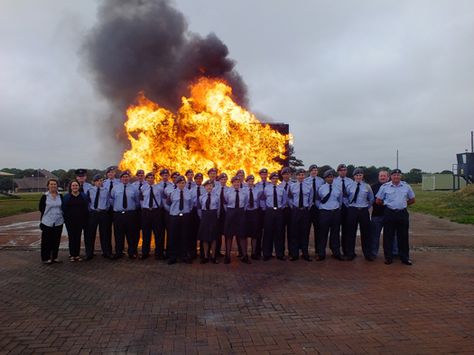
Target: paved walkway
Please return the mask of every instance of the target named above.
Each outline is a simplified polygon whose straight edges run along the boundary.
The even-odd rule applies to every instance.
[[[352,262],[342,262],[331,259],[321,262],[260,261],[247,266],[235,260],[229,265],[176,264],[172,266],[150,259],[143,261],[122,260],[114,262],[99,258],[86,262],[44,266],[39,261],[39,251],[34,246],[4,247],[0,252],[0,354],[53,353],[165,353],[216,354],[240,353],[257,354],[325,353],[375,353],[392,354],[474,353],[474,251],[470,226],[465,227],[446,222],[451,234],[434,233],[432,238],[426,233],[414,234],[413,267],[408,267],[397,262],[389,266],[383,264],[382,257],[370,264],[360,257]],[[414,232],[423,223],[439,230],[438,220],[416,214],[412,220]],[[59,256],[65,261],[68,253],[64,249]]]

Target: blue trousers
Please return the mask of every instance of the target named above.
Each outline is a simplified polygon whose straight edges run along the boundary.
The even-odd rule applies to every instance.
[[[380,244],[380,237],[383,227],[384,220],[384,216],[372,216],[370,226],[370,251],[371,255],[375,257],[378,255]],[[398,244],[396,234],[394,238],[393,244],[392,255],[398,255]]]

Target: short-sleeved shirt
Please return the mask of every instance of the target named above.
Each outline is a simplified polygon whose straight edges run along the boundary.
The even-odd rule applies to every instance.
[[[391,209],[399,210],[407,208],[407,201],[416,197],[410,185],[402,181],[397,185],[390,181],[381,186],[378,192],[376,197],[383,200],[385,206]]]

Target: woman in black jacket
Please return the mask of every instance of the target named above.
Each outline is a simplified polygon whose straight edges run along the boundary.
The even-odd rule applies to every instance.
[[[48,192],[45,193],[41,198],[39,202],[39,210],[41,214],[40,227],[42,232],[41,237],[41,258],[43,263],[48,265],[54,263],[59,263],[58,254],[60,240],[64,222],[62,208],[62,201],[63,197],[58,192],[58,181],[55,179],[49,179],[47,183]]]
[[[70,262],[82,260],[80,256],[81,236],[83,230],[85,231],[88,221],[88,199],[87,195],[80,191],[80,184],[76,181],[71,181],[69,188],[69,193],[64,196],[62,208],[63,208],[65,222],[69,240]]]

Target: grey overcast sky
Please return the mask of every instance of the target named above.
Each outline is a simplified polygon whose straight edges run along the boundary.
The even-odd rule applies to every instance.
[[[470,147],[470,132],[474,127],[474,0],[321,1],[245,0],[233,1],[203,0],[177,0],[174,5],[188,18],[189,30],[204,35],[213,32],[228,46],[231,58],[237,62],[236,68],[248,85],[251,111],[262,114],[276,121],[289,123],[297,155],[307,166],[311,163],[337,165],[340,161],[357,165],[395,166],[396,149],[400,150],[400,168],[405,171],[414,167],[433,172],[451,168],[456,154]],[[122,147],[115,141],[114,130],[104,130],[99,123],[109,118],[113,109],[94,89],[91,78],[81,59],[81,45],[85,35],[95,23],[99,1],[29,0],[1,0],[0,8],[0,167],[39,167],[46,168],[103,167],[120,161]]]

